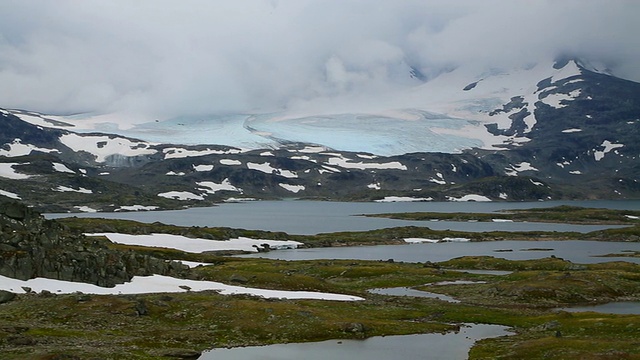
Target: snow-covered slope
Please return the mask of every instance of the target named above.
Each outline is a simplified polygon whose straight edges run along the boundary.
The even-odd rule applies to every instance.
[[[248,149],[273,147],[292,142],[317,144],[338,150],[367,152],[382,155],[395,155],[413,152],[435,152],[456,153],[468,148],[500,149],[504,144],[516,145],[528,141],[527,135],[536,125],[535,111],[537,101],[557,108],[579,95],[579,91],[566,94],[551,94],[543,92],[538,85],[542,80],[550,79],[550,84],[581,74],[581,66],[574,61],[556,62],[550,60],[524,67],[508,69],[487,69],[470,66],[456,68],[419,85],[396,92],[380,103],[357,102],[352,106],[315,106],[309,103],[307,108],[269,114],[240,114],[174,118],[161,121],[128,117],[124,115],[49,116],[23,111],[12,111],[15,115],[35,125],[84,132],[103,131],[160,143],[197,144],[216,144]],[[519,132],[489,131],[485,125],[495,124],[494,129],[507,131],[520,111],[524,124]],[[524,106],[500,110],[515,97],[521,98]]]

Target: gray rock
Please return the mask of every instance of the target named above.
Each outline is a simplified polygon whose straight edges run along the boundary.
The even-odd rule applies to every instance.
[[[6,303],[13,300],[15,298],[16,294],[8,291],[2,290],[0,290],[0,304]]]

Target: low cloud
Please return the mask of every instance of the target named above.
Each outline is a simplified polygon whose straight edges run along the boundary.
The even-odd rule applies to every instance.
[[[5,0],[0,3],[0,106],[34,110],[48,113],[123,112],[165,118],[175,116],[235,112],[276,111],[318,100],[381,97],[400,89],[416,85],[421,81],[409,75],[412,68],[428,78],[453,67],[474,64],[481,66],[517,66],[560,55],[578,56],[609,64],[617,75],[639,81],[640,73],[635,61],[640,57],[640,47],[638,42],[640,1],[560,0],[517,1],[509,0],[459,1],[278,0],[226,1],[114,0],[55,1]]]

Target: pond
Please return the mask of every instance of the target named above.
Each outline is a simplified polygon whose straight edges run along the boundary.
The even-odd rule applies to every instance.
[[[398,336],[374,337],[363,340],[332,340],[319,342],[284,344],[265,346],[224,349],[213,349],[202,354],[200,360],[229,360],[234,359],[271,360],[275,359],[286,360],[315,360],[338,359],[363,360],[416,359],[428,358],[436,360],[463,359],[467,358],[469,350],[477,340],[503,336],[512,335],[505,326],[478,324],[464,324],[459,331],[454,333],[438,334],[425,334]]]
[[[113,218],[134,220],[147,223],[160,222],[181,226],[197,226],[224,227],[285,232],[304,235],[343,231],[360,231],[403,226],[415,226],[428,227],[435,230],[486,231],[498,230],[507,231],[569,231],[586,232],[620,226],[549,224],[518,222],[484,222],[414,221],[357,216],[363,214],[428,211],[439,212],[493,212],[499,210],[548,207],[563,205],[634,210],[640,209],[640,201],[560,201],[538,202],[418,202],[390,203],[306,201],[286,200],[284,201],[260,201],[240,203],[228,203],[213,207],[193,208],[181,210],[102,213],[44,214],[48,218],[67,217],[71,216]]]
[[[404,296],[419,297],[437,299],[448,302],[457,303],[460,301],[446,295],[430,292],[423,291],[407,287],[396,287],[392,288],[381,288],[371,289],[367,291],[375,294],[395,296]]]
[[[559,311],[574,312],[594,312],[612,314],[629,314],[640,315],[640,302],[634,301],[627,302],[614,302],[603,304],[588,306],[580,306],[563,308],[555,309]]]

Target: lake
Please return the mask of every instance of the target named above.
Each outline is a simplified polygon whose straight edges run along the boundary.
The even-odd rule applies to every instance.
[[[556,310],[571,312],[588,312],[586,311],[594,312],[612,314],[627,314],[640,315],[640,302],[634,301],[627,302],[614,302],[603,304],[587,306],[581,306],[562,308]]]
[[[464,359],[468,358],[468,351],[476,340],[503,336],[512,334],[503,326],[479,324],[467,324],[462,326],[460,331],[444,334],[425,334],[398,336],[374,337],[363,340],[331,340],[322,342],[281,344],[265,346],[225,349],[214,349],[203,353],[200,360],[228,360],[235,359],[270,360],[278,359],[283,360],[314,360],[337,359],[364,360],[413,359],[422,359],[426,358],[435,360]]]
[[[553,256],[574,262],[583,264],[616,261],[624,261],[640,263],[640,258],[624,257],[600,257],[612,253],[617,254],[628,251],[640,251],[640,242],[606,242],[573,240],[571,241],[502,241],[480,242],[453,242],[400,245],[388,245],[370,246],[317,248],[290,250],[281,250],[264,253],[241,255],[245,257],[259,257],[284,260],[344,259],[377,260],[385,260],[392,259],[396,261],[411,262],[440,262],[467,255],[474,256],[490,256],[514,260],[523,260],[543,258]]]
[[[68,217],[70,216],[127,219],[148,223],[159,222],[181,226],[195,226],[226,227],[257,230],[278,231],[301,235],[345,231],[360,231],[403,226],[415,226],[428,227],[435,230],[454,230],[479,232],[496,230],[509,231],[533,231],[537,230],[589,232],[617,226],[552,224],[519,222],[487,222],[413,221],[357,216],[363,214],[403,212],[479,212],[488,213],[502,210],[550,207],[562,205],[633,210],[640,210],[640,201],[559,201],[537,202],[403,202],[395,203],[310,201],[285,200],[281,201],[259,201],[239,203],[226,203],[214,207],[192,208],[181,210],[102,213],[82,213],[44,214],[48,218]]]

